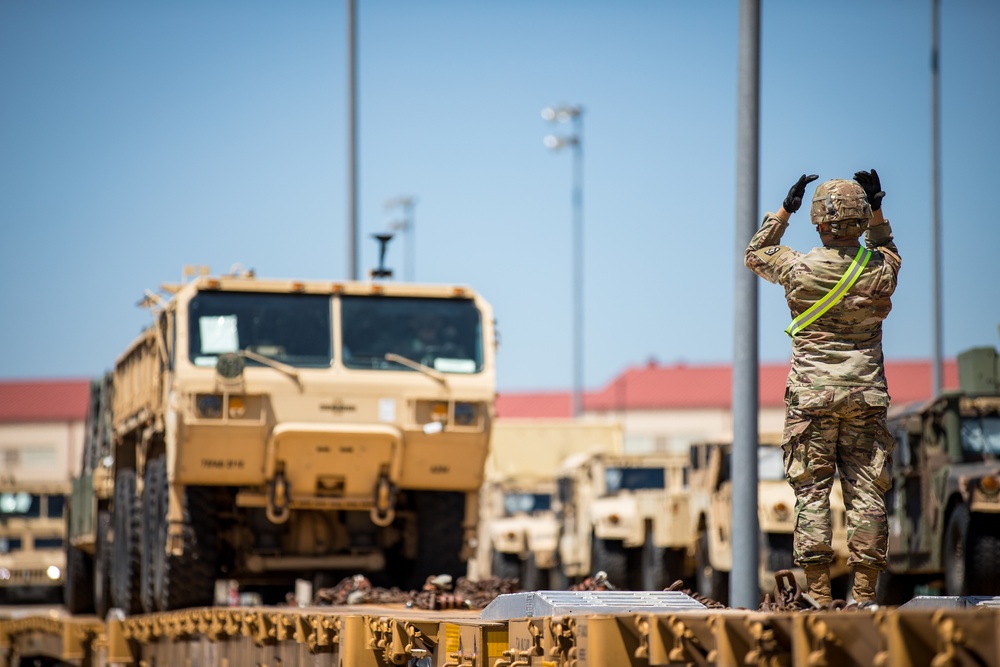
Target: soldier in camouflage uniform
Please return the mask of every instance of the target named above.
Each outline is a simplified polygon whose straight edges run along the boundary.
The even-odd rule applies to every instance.
[[[794,546],[794,561],[804,568],[810,593],[821,604],[831,603],[830,566],[833,557],[829,495],[838,469],[847,510],[849,560],[854,572],[853,596],[858,603],[874,601],[877,576],[887,565],[887,520],[884,494],[889,487],[893,441],[885,422],[889,399],[883,366],[882,323],[889,313],[901,260],[880,205],[884,196],[876,170],[856,172],[854,180],[830,180],[819,185],[812,200],[811,221],[816,225],[823,245],[803,254],[780,244],[790,217],[801,205],[806,185],[819,177],[803,175],[792,187],[777,214],[766,213],[762,226],[754,235],[745,253],[745,265],[767,281],[782,284],[793,319],[830,294],[860,254],[860,237],[864,231],[866,247],[872,252],[856,281],[830,309],[796,333],[790,325],[793,353],[786,391],[786,414],[783,441],[785,474],[796,495]]]

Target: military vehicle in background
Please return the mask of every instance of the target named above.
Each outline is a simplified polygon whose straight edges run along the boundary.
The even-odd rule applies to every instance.
[[[731,443],[708,442],[692,444],[689,479],[693,515],[692,524],[696,532],[694,585],[700,593],[721,602],[727,602],[729,595],[729,576],[732,569],[731,519],[732,507]],[[791,570],[804,586],[804,574],[793,562],[793,543],[795,496],[784,475],[783,452],[776,437],[764,439],[758,446],[759,587],[762,593],[773,592],[775,585],[775,573],[781,570]],[[831,575],[846,587],[847,568],[846,513],[839,477],[832,487],[830,500],[835,560],[831,567]]]
[[[879,578],[878,598],[885,604],[899,604],[911,598],[917,585],[934,586],[948,595],[1000,595],[1000,363],[996,349],[983,347],[968,350],[958,355],[959,390],[947,391],[929,402],[891,407],[887,426],[896,442],[892,465],[892,487],[886,495],[889,518],[889,570]]]
[[[522,590],[551,590],[565,587],[558,566],[558,546],[560,527],[554,511],[555,480],[542,480],[528,481],[506,480],[502,482],[487,482],[484,486],[481,513],[489,558],[489,574],[501,578],[518,578]]]
[[[77,612],[89,602],[83,591],[92,580],[94,605],[101,614],[111,605],[132,613],[211,604],[216,580],[234,580],[245,586],[281,585],[286,592],[297,578],[310,578],[326,586],[349,574],[366,573],[378,584],[419,587],[430,574],[464,575],[477,538],[478,500],[495,407],[494,319],[489,304],[469,287],[401,284],[378,281],[339,282],[260,279],[246,271],[223,276],[196,275],[182,284],[163,286],[164,296],[146,292],[154,322],[117,358],[102,402],[99,395],[81,476],[75,482],[70,511],[71,545],[78,568],[66,589],[79,592]]]
[[[558,550],[560,527],[555,511],[556,474],[562,461],[569,456],[583,452],[621,453],[623,449],[623,429],[619,422],[563,420],[506,419],[498,418],[494,423],[480,504],[480,546],[474,568],[470,563],[470,576],[481,578],[490,575],[506,578],[519,578],[522,590],[561,589],[566,584],[559,565]]]
[[[65,521],[63,517],[65,498],[69,490],[69,483],[20,481],[0,475],[0,604],[23,602],[61,602],[65,573]]]
[[[688,574],[687,555],[693,533],[686,480],[687,458],[682,455],[660,453],[636,454],[583,453],[568,457],[559,472],[556,511],[562,530],[559,543],[559,556],[562,573],[568,581],[578,581],[603,570],[614,587],[641,590],[660,590]]]

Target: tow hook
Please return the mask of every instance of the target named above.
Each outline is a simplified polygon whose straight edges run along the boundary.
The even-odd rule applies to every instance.
[[[283,468],[278,470],[274,478],[268,485],[267,504],[265,512],[267,519],[275,524],[283,524],[288,520],[290,515],[289,504],[289,490],[290,486],[284,476]]]
[[[370,512],[370,518],[375,525],[381,527],[387,527],[392,523],[395,517],[395,502],[396,490],[384,472],[380,476],[375,488],[374,497],[374,505]]]

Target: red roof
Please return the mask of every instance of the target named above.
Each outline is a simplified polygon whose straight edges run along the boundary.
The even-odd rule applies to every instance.
[[[71,421],[85,421],[88,412],[90,380],[36,380],[34,381],[0,381],[0,423],[25,423]]]
[[[600,390],[585,392],[583,400],[584,411],[647,410],[731,408],[732,370],[730,365],[694,365],[678,364],[671,366],[649,365],[629,368]],[[503,392],[497,398],[497,415],[506,418],[550,418],[571,416],[571,393],[567,391],[547,392]],[[893,404],[902,404],[929,399],[932,393],[932,365],[930,361],[887,361],[884,367]],[[785,386],[789,367],[787,363],[764,363],[759,366],[759,403],[762,408],[783,408]],[[958,387],[957,363],[948,359],[944,364],[943,384],[945,389]]]

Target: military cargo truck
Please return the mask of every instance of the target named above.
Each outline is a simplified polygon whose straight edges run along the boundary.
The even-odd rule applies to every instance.
[[[729,593],[729,574],[732,569],[731,519],[732,503],[731,443],[708,442],[692,444],[690,480],[693,525],[698,534],[695,543],[695,586],[700,593],[718,601],[727,602]],[[795,565],[793,559],[793,543],[795,496],[784,475],[782,450],[776,438],[766,438],[758,446],[759,587],[762,593],[772,592],[775,586],[774,574],[781,570],[791,570],[804,585],[804,575]],[[847,576],[846,510],[839,481],[834,482],[830,499],[835,559],[830,572],[834,578]]]
[[[555,511],[556,474],[562,461],[569,456],[583,452],[599,452],[620,453],[623,449],[623,430],[619,422],[564,420],[498,419],[494,423],[480,506],[480,546],[474,574],[477,578],[492,575],[504,578],[519,578],[522,590],[560,589],[566,585],[559,564],[558,549],[560,526]]]
[[[977,348],[958,354],[959,387],[927,402],[891,407],[887,424],[896,444],[892,465],[892,486],[886,496],[889,519],[889,567],[879,580],[879,600],[889,605],[908,601],[917,585],[932,586],[949,595],[1000,595],[1000,364],[995,348]]]
[[[562,529],[559,545],[559,555],[562,573],[570,581],[577,581],[603,570],[614,587],[642,590],[660,590],[687,574],[686,556],[693,533],[686,480],[687,457],[668,454],[583,454],[570,456],[564,463],[558,477],[557,514]]]
[[[219,277],[200,275],[181,285],[164,286],[165,296],[146,293],[154,322],[117,359],[102,401],[95,399],[95,424],[80,477],[75,484],[70,513],[71,545],[84,569],[89,556],[95,575],[75,577],[70,589],[92,579],[98,612],[112,605],[131,613],[211,604],[216,579],[235,580],[245,585],[291,584],[295,578],[317,578],[327,585],[350,573],[369,573],[376,582],[415,588],[430,574],[462,575],[476,540],[477,510],[495,398],[494,322],[490,304],[468,287],[365,282],[264,280],[243,272]]]

